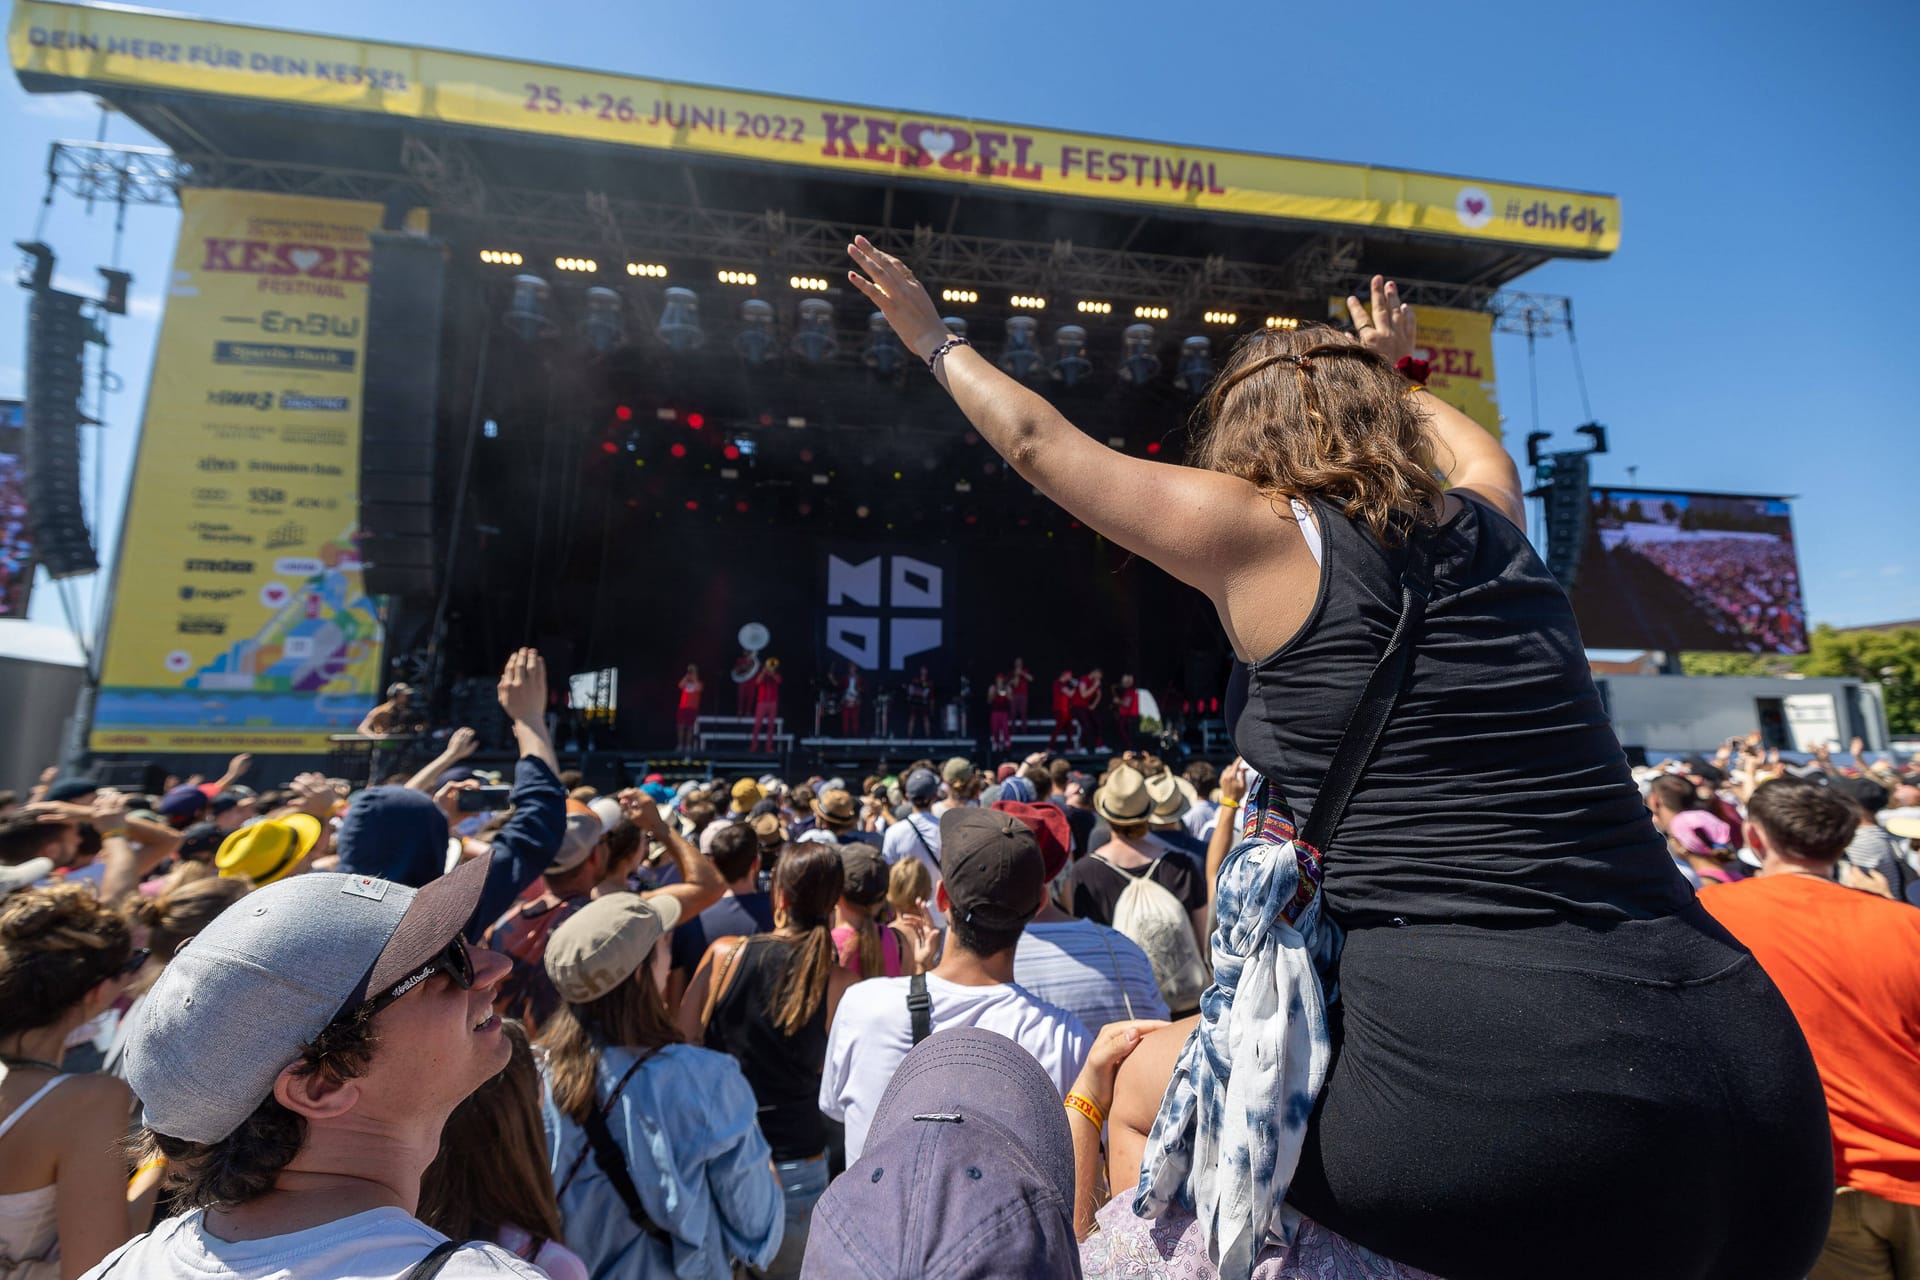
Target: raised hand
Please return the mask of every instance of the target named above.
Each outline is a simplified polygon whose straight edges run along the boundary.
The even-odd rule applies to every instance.
[[[477,789],[482,785],[474,779],[465,779],[445,784],[434,793],[433,800],[446,818],[450,827],[461,821],[459,805],[459,796],[464,791]]]
[[[924,361],[950,335],[938,311],[925,289],[901,260],[876,248],[863,236],[857,236],[847,252],[866,273],[864,277],[857,271],[848,271],[849,279],[883,314],[904,345]]]
[[[1411,355],[1415,347],[1416,321],[1412,306],[1401,302],[1396,283],[1375,274],[1370,283],[1370,304],[1366,305],[1356,296],[1348,296],[1347,305],[1359,341],[1392,363]]]
[[[455,730],[449,737],[444,754],[448,759],[459,760],[469,757],[478,749],[479,740],[475,731],[468,727],[462,727]]]
[[[541,724],[547,706],[547,677],[544,661],[538,652],[531,648],[522,648],[509,657],[499,682],[497,692],[500,705],[513,721],[531,724]]]

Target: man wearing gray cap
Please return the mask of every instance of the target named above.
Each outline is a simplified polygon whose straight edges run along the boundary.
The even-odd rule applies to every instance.
[[[1032,995],[1013,981],[1016,946],[1026,926],[1041,906],[1045,889],[1045,868],[1036,838],[1025,822],[1005,812],[963,807],[949,810],[941,819],[941,880],[935,900],[949,919],[948,939],[940,964],[929,973],[909,978],[876,978],[855,984],[843,997],[831,1023],[819,1099],[822,1112],[845,1123],[847,1160],[858,1159],[882,1094],[913,1046],[938,1029],[968,1025],[1004,1035],[1034,1057],[1063,1096],[1086,1058],[1091,1038],[1077,1016]]]
[[[476,859],[418,890],[371,877],[321,873],[292,876],[256,891],[229,908],[173,958],[137,1012],[125,1053],[125,1077],[145,1106],[140,1142],[143,1164],[159,1160],[183,1212],[108,1256],[86,1279],[224,1280],[295,1274],[305,1280],[537,1278],[545,1274],[492,1244],[451,1242],[414,1218],[422,1175],[439,1150],[441,1130],[454,1106],[504,1067],[511,1051],[490,1004],[508,965],[503,957],[469,948],[460,934],[486,883],[488,859]]]

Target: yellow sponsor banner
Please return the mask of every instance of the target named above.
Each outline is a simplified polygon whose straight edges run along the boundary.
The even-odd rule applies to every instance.
[[[1416,355],[1431,361],[1429,387],[1437,396],[1468,415],[1499,439],[1502,433],[1495,378],[1492,339],[1493,317],[1487,313],[1434,307],[1416,307]]]
[[[123,536],[90,747],[100,751],[188,750],[296,753],[326,750],[328,734],[351,731],[374,700],[383,640],[381,620],[362,586],[355,532],[370,229],[380,226],[380,205],[231,191],[187,190],[168,303],[159,338]]]
[[[1430,362],[1429,388],[1434,394],[1465,413],[1499,439],[1503,435],[1497,397],[1492,341],[1493,316],[1488,313],[1427,306],[1416,307],[1415,356]],[[1338,324],[1351,318],[1344,297],[1329,298],[1329,317]]]
[[[996,186],[1045,194],[1399,230],[1586,254],[1608,254],[1618,248],[1620,208],[1615,197],[1410,171],[1172,145],[705,87],[367,41],[305,34],[137,11],[22,0],[14,8],[8,43],[16,72],[86,87],[120,86],[191,92],[856,174]]]

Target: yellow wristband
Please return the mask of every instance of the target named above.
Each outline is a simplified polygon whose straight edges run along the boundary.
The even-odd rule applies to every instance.
[[[127,834],[127,829],[123,827],[98,831],[96,834],[103,840],[117,838],[125,838]]]
[[[1240,805],[1240,801],[1227,799],[1223,797],[1218,803],[1221,808],[1232,810],[1237,809]]]
[[[1102,1110],[1089,1099],[1077,1093],[1069,1093],[1064,1099],[1064,1105],[1068,1110],[1077,1112],[1091,1121],[1097,1129],[1104,1130],[1106,1119]]]

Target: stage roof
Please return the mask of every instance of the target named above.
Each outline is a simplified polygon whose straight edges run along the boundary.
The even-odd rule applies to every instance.
[[[1446,175],[1147,142],[763,94],[212,21],[130,8],[18,0],[8,32],[13,67],[30,92],[95,92],[162,139],[207,184],[297,189],[289,174],[309,173],[317,195],[327,174],[357,177],[349,193],[372,199],[381,179],[435,188],[423,202],[441,206],[449,188],[467,188],[470,215],[485,212],[487,190],[596,192],[620,200],[762,215],[771,208],[825,224],[930,229],[944,236],[1097,246],[1125,253],[1310,267],[1300,293],[1357,267],[1489,291],[1551,257],[1605,258],[1620,243],[1619,202],[1610,196]]]

